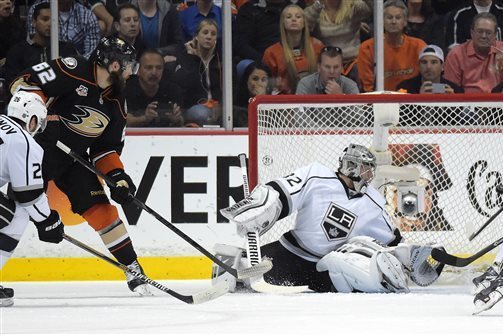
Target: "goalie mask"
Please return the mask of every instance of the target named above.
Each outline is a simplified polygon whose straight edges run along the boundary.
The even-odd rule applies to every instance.
[[[95,52],[96,62],[101,66],[107,69],[109,65],[116,61],[120,64],[122,71],[125,71],[130,64],[133,75],[137,73],[139,66],[136,60],[137,54],[135,48],[123,40],[117,37],[109,36],[111,37],[105,37],[100,40]]]
[[[366,147],[355,144],[351,144],[346,148],[345,148],[342,155],[339,159],[339,167],[338,171],[351,179],[353,182],[355,190],[360,193],[365,193],[366,187],[374,177],[376,166],[376,160],[375,155],[370,152]]]

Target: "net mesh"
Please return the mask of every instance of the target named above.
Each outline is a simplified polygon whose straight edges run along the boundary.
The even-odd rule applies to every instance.
[[[442,244],[449,252],[462,255],[474,253],[503,235],[503,231],[499,218],[470,243],[467,238],[471,229],[479,227],[503,204],[503,197],[495,193],[495,186],[503,182],[501,150],[503,110],[499,103],[479,101],[475,102],[438,103],[432,102],[399,102],[399,123],[389,128],[387,149],[391,154],[393,166],[414,166],[420,170],[420,178],[417,184],[425,187],[425,211],[414,216],[406,216],[397,209],[397,189],[393,184],[380,187],[387,201],[387,208],[394,222],[409,242]],[[374,117],[376,103],[314,103],[303,101],[290,103],[260,102],[249,116],[257,119],[256,129],[250,132],[251,151],[257,153],[249,158],[254,160],[258,181],[263,183],[280,176],[284,176],[301,166],[317,161],[334,169],[338,168],[338,157],[349,142],[371,147],[375,136]],[[262,245],[275,240],[294,226],[295,214],[280,221],[262,237]]]

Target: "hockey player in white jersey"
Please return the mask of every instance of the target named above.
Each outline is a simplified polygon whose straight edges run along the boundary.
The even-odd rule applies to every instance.
[[[8,184],[8,196],[0,191],[0,270],[4,266],[15,250],[29,221],[33,221],[38,231],[39,239],[44,242],[59,243],[63,240],[64,227],[57,212],[49,208],[48,200],[45,194],[41,170],[43,154],[43,150],[35,141],[32,136],[45,128],[47,112],[44,102],[37,94],[26,92],[18,92],[12,98],[7,111],[7,116],[0,114],[0,188]],[[0,307],[12,306],[13,302],[14,289],[0,287]]]
[[[376,167],[375,156],[365,147],[351,143],[340,156],[338,172],[317,163],[300,168],[290,175],[270,181],[265,185],[258,185],[248,197],[232,206],[221,211],[224,216],[237,225],[238,233],[243,236],[249,231],[266,232],[278,220],[297,212],[294,228],[286,233],[277,241],[261,247],[262,256],[273,258],[273,269],[264,274],[264,279],[271,284],[303,286],[308,285],[310,289],[319,292],[408,292],[408,276],[418,284],[426,286],[436,280],[442,270],[442,264],[432,265],[426,261],[431,252],[431,247],[406,244],[384,208],[385,199],[370,183],[374,176]]]

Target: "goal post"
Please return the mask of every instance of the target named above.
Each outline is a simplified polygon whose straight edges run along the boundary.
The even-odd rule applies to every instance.
[[[409,242],[424,243],[432,242],[443,245],[449,252],[464,255],[474,253],[503,235],[503,227],[500,220],[496,220],[473,241],[468,240],[470,226],[480,227],[503,203],[503,198],[496,193],[495,186],[503,183],[503,94],[431,94],[427,95],[391,94],[348,95],[258,96],[249,104],[249,143],[250,187],[290,173],[295,169],[316,161],[337,170],[339,154],[350,143],[362,144],[377,153],[378,163],[387,174],[380,176],[384,185],[377,185],[387,200],[387,208],[394,222]],[[401,211],[403,196],[399,183],[395,182],[401,179],[398,167],[416,169],[420,177],[412,183],[424,191],[418,195],[424,199],[422,212],[408,216]],[[280,221],[262,237],[263,244],[276,240],[293,226],[294,216]],[[491,262],[491,255],[484,261]],[[394,167],[385,170],[391,163]]]

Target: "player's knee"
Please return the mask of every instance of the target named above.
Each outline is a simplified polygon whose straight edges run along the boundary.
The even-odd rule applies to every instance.
[[[119,217],[116,207],[110,204],[96,204],[82,214],[82,215],[94,230],[99,231],[107,227],[117,221]]]

